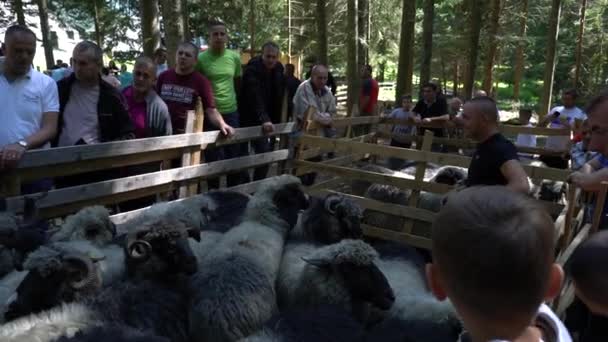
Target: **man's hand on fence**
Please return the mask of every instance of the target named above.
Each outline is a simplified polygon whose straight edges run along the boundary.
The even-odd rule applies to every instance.
[[[0,150],[0,169],[15,168],[18,164],[26,150],[26,148],[18,144],[12,144],[4,146]]]
[[[222,123],[219,128],[223,135],[229,137],[233,136],[235,131],[234,128],[229,125],[225,123]]]
[[[274,124],[273,126],[272,122],[268,121],[263,123],[262,128],[264,134],[269,134],[273,132],[274,130]]]
[[[580,172],[576,171],[578,172],[573,172],[568,178],[568,182],[587,191],[592,189],[594,184],[598,182],[597,181],[594,176],[593,174],[588,174]]]

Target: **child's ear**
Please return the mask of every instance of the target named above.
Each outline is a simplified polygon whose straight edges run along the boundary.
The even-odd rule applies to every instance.
[[[447,295],[445,291],[439,275],[438,270],[436,265],[432,263],[427,263],[425,269],[426,273],[426,277],[428,285],[431,291],[438,300],[442,301],[446,299]]]
[[[552,300],[560,294],[564,277],[564,272],[562,268],[559,264],[555,263],[551,267],[549,278],[549,285],[547,291],[545,295],[545,300],[547,301]]]

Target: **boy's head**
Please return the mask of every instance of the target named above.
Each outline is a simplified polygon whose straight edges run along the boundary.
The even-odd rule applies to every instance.
[[[526,125],[529,123],[532,116],[532,110],[530,109],[520,109],[519,112],[519,121],[521,125]]]
[[[552,219],[544,209],[524,196],[499,186],[469,188],[451,195],[433,223],[432,248],[434,263],[427,266],[427,276],[432,291],[440,300],[449,297],[462,318],[466,328],[475,340],[485,340],[498,339],[511,340],[520,335],[531,322],[542,302],[555,296],[559,293],[563,276],[561,269],[554,261],[554,228]]]
[[[567,268],[569,274],[573,279],[577,295],[587,306],[594,313],[608,317],[608,231],[603,231],[593,235],[576,249],[568,263]]]
[[[405,95],[401,97],[401,105],[403,109],[407,111],[411,110],[412,104],[412,97],[409,95]]]

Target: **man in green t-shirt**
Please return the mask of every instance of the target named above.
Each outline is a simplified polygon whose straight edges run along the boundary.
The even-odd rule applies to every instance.
[[[209,49],[199,54],[196,70],[208,78],[211,83],[217,110],[221,113],[225,122],[235,128],[240,127],[239,120],[239,114],[237,110],[237,96],[236,89],[240,89],[241,67],[241,62],[239,53],[226,49],[228,38],[225,23],[214,21],[208,25],[209,37]],[[243,144],[233,144],[218,148],[205,150],[205,157],[207,162],[235,158],[247,154],[246,149]],[[234,186],[249,180],[248,173],[241,172],[227,175],[227,186]],[[218,130],[216,126],[205,120],[205,131]],[[220,187],[217,179],[210,179],[208,183],[210,188]]]

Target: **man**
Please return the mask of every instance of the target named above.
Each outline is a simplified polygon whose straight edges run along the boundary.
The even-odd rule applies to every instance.
[[[327,79],[326,84],[330,89],[333,96],[335,97],[337,92],[337,83],[334,78],[332,73],[329,70]],[[311,64],[307,64],[307,70],[308,70],[305,75],[305,79],[309,79],[311,76],[313,67],[318,64],[323,64],[319,62],[314,62],[314,57],[312,62],[309,63]]]
[[[57,132],[57,126],[59,107],[57,85],[51,78],[35,70],[31,66],[36,50],[37,39],[34,33],[25,26],[15,25],[8,28],[5,34],[5,58],[3,70],[0,70],[0,101],[2,108],[0,112],[1,121],[0,130],[0,171],[17,166],[26,151],[30,149],[50,147],[49,141],[54,138]],[[39,182],[22,187],[22,193],[32,193],[49,190],[52,186],[50,179]]]
[[[228,37],[225,24],[219,21],[214,21],[209,24],[209,49],[199,55],[196,70],[208,78],[211,84],[217,109],[221,114],[225,122],[233,127],[238,128],[240,124],[237,102],[237,89],[240,89],[241,73],[241,64],[240,55],[226,48]],[[235,158],[241,156],[246,148],[241,144],[234,144],[223,147],[205,150],[205,157],[207,161],[212,161]],[[227,186],[235,186],[246,180],[243,173],[236,173],[227,175]],[[205,123],[205,131],[218,129],[211,123]],[[218,183],[212,179],[209,186],[217,187]]]
[[[444,122],[450,120],[447,103],[443,96],[439,97],[438,94],[438,88],[436,84],[430,82],[423,85],[422,98],[418,101],[413,110],[413,112],[417,114],[417,121],[421,121],[425,123],[438,122]],[[428,130],[433,132],[435,137],[444,137],[444,128],[422,128],[417,130],[418,135],[423,135]],[[441,145],[433,144],[432,150],[436,152],[443,150]]]
[[[205,77],[195,71],[196,57],[198,49],[194,44],[187,42],[179,44],[176,54],[176,67],[166,71],[159,76],[157,83],[157,89],[161,97],[167,105],[170,113],[172,126],[174,134],[181,134],[185,132],[187,115],[188,110],[196,110],[197,97],[200,97],[205,110],[206,118],[205,122],[209,123],[217,127],[225,135],[231,135],[234,129],[226,123],[216,108],[209,82]]]
[[[599,192],[602,182],[608,181],[608,116],[605,114],[608,113],[608,93],[603,93],[592,100],[586,110],[589,116],[588,118],[591,135],[588,150],[594,151],[598,152],[598,156],[585,164],[580,170],[572,173],[569,178],[570,182],[586,191],[593,192]],[[600,229],[608,228],[608,220],[606,214],[608,211],[608,200],[603,210]]]
[[[550,112],[539,124],[540,127],[546,127],[548,124],[550,128],[571,128],[576,122],[585,120],[586,116],[581,109],[576,106],[577,93],[575,89],[570,89],[563,92],[562,97],[562,106],[555,106]],[[568,151],[569,137],[565,136],[551,136],[546,139],[545,147],[557,151]],[[565,169],[568,168],[568,161],[560,156],[541,156],[539,159],[550,167]]]
[[[379,91],[379,86],[377,81],[372,78],[372,69],[371,65],[367,64],[362,66],[360,71],[362,82],[359,106],[359,116],[370,116],[375,115]],[[370,126],[355,126],[355,137],[369,133]]]
[[[144,138],[171,135],[172,131],[171,120],[167,106],[154,90],[156,83],[156,64],[150,57],[142,56],[135,61],[133,72],[134,75],[132,85],[128,85],[122,92],[127,102],[129,114],[134,125],[136,138]],[[121,203],[120,205],[121,211],[128,211],[133,210],[151,205],[155,202],[155,196],[149,196]],[[135,175],[149,173],[159,171],[160,167],[159,161],[130,167],[125,171],[129,175]]]
[[[287,95],[288,109],[288,121],[292,121],[293,111],[293,99],[298,88],[302,81],[295,76],[295,66],[292,64],[285,64],[285,79]]]
[[[471,100],[465,104],[462,118],[465,136],[469,137],[478,142],[477,148],[473,155],[468,172],[467,187],[479,185],[503,185],[514,191],[527,194],[529,190],[528,177],[519,162],[516,147],[498,131],[498,110],[495,102],[490,97],[479,97]]]
[[[53,145],[61,147],[88,144],[93,144],[134,138],[134,128],[122,96],[117,88],[103,81],[100,74],[103,66],[103,53],[100,47],[91,41],[82,41],[73,49],[73,63],[74,73],[58,82],[59,98],[60,102],[59,131]],[[106,171],[99,171],[63,179],[60,183],[64,186],[72,186],[104,180],[114,177]]]
[[[311,78],[301,83],[297,90],[293,100],[294,104],[294,113],[299,126],[303,128],[304,120],[304,116],[309,107],[313,108],[314,112],[310,118],[320,124],[323,128],[323,136],[333,138],[336,136],[336,131],[332,126],[332,118],[336,113],[336,102],[335,98],[327,85],[328,69],[325,65],[314,65],[311,71]],[[313,184],[316,177],[316,173],[313,173],[302,176],[304,186]],[[311,159],[311,161],[320,161],[321,157]]]
[[[278,45],[269,41],[262,46],[262,57],[255,57],[249,61],[243,75],[243,83],[240,94],[239,103],[240,125],[247,127],[262,125],[264,134],[271,134],[274,130],[273,124],[280,123],[285,85],[282,65],[278,60],[280,51]],[[264,153],[273,150],[275,137],[266,137],[252,142],[252,146],[255,153]],[[266,178],[270,166],[266,165],[254,169],[254,180],[260,180]]]
[[[167,51],[165,48],[161,47],[154,51],[154,60],[157,66],[157,76],[158,76],[163,72],[167,70],[168,70],[167,59]]]

